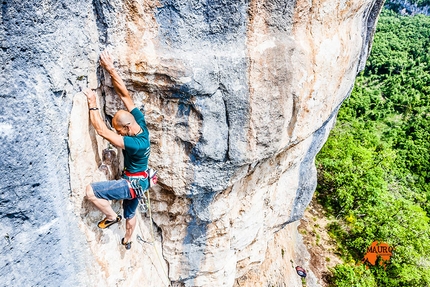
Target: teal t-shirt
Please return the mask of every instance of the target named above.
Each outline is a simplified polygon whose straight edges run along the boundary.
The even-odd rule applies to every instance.
[[[142,128],[142,133],[135,136],[124,136],[124,148],[123,152],[124,158],[124,169],[128,171],[133,173],[142,171],[146,171],[148,167],[148,160],[150,153],[150,146],[149,131],[148,131],[143,113],[136,107],[131,112],[139,126]]]

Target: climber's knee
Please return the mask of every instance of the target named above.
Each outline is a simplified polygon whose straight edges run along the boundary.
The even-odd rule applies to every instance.
[[[88,185],[86,188],[86,196],[85,196],[87,200],[93,201],[96,198],[93,190],[91,185]]]

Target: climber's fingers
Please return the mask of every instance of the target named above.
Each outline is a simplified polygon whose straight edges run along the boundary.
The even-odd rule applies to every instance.
[[[95,99],[96,95],[94,91],[88,88],[85,88],[83,91],[83,92],[87,97],[88,100]]]
[[[112,56],[107,50],[105,50],[101,53],[100,58],[100,63],[102,67],[109,71],[114,68]]]

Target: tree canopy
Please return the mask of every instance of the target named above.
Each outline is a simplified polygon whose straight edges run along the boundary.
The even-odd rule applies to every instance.
[[[385,9],[380,16],[371,53],[364,71],[357,78],[354,89],[339,111],[337,123],[325,145],[317,157],[318,176],[317,199],[333,217],[340,219],[330,226],[330,232],[337,240],[340,251],[346,263],[334,268],[333,286],[430,286],[430,227],[429,223],[430,209],[430,78],[430,18],[422,15],[411,17],[398,15]],[[386,242],[395,248],[389,264],[384,268],[380,266],[365,266],[360,263],[367,248],[375,240]]]

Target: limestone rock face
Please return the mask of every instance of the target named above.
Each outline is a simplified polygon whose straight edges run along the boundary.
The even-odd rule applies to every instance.
[[[1,58],[0,99],[0,185],[1,283],[13,286],[301,286],[301,280],[293,268],[297,265],[307,266],[307,256],[296,229],[296,221],[301,217],[316,187],[315,156],[324,143],[334,123],[338,108],[351,91],[356,75],[363,67],[369,52],[378,14],[383,4],[382,0],[253,1],[115,0],[21,1],[3,1],[0,28]],[[85,97],[80,91],[87,86],[97,90],[100,110],[107,122],[122,105],[115,94],[109,76],[98,66],[98,54],[107,48],[117,60],[115,64],[138,106],[142,106],[152,138],[150,165],[158,171],[159,184],[150,191],[150,210],[138,214],[138,226],[133,236],[132,251],[127,251],[119,243],[125,231],[124,222],[103,232],[95,225],[104,216],[84,199],[85,187],[91,182],[118,177],[121,167],[104,157],[106,150],[121,163],[120,153],[97,135],[89,123]],[[309,273],[307,286],[318,286],[317,280]],[[121,202],[113,202],[114,209],[121,213]]]

